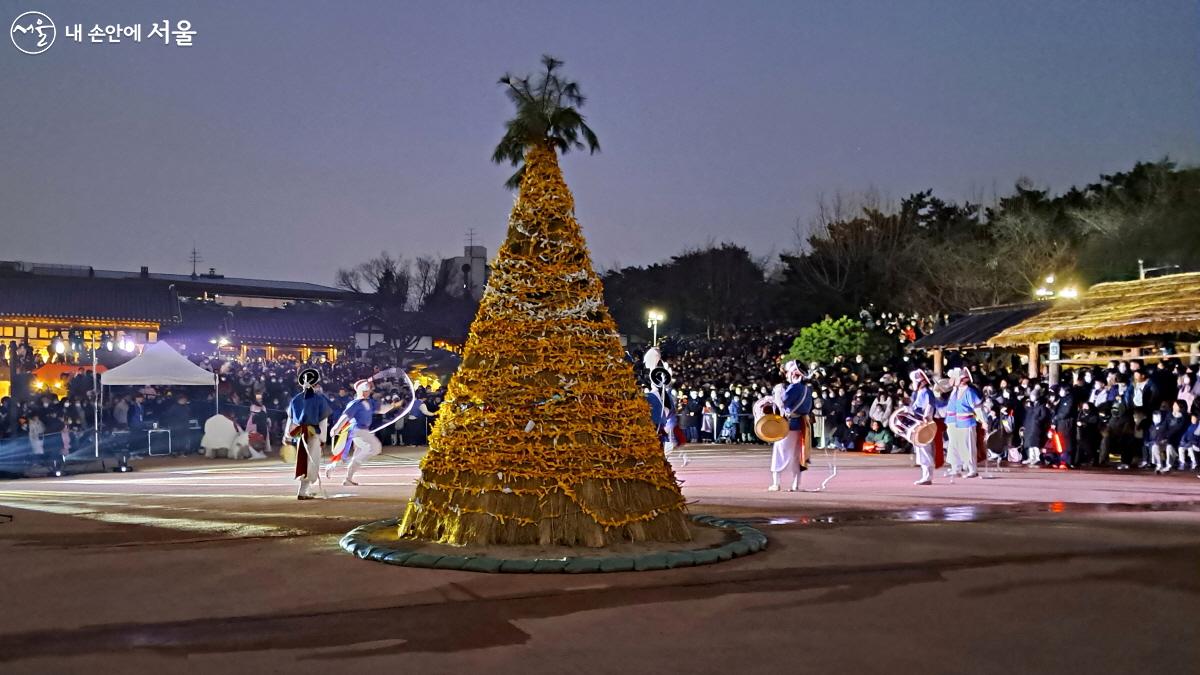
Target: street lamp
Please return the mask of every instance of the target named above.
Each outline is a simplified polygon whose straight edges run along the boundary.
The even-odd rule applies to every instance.
[[[1146,268],[1144,259],[1138,258],[1139,276],[1139,280],[1145,280],[1147,273],[1152,272],[1170,269],[1180,269],[1180,265],[1176,264],[1151,267]]]
[[[1079,292],[1077,288],[1073,286],[1066,286],[1056,289],[1054,286],[1056,279],[1055,275],[1051,274],[1046,276],[1042,285],[1034,291],[1035,296],[1041,299],[1060,298],[1073,299],[1078,298]]]
[[[652,309],[647,312],[648,319],[647,326],[648,328],[652,328],[653,336],[652,345],[657,346],[657,332],[659,324],[666,319],[664,312]]]

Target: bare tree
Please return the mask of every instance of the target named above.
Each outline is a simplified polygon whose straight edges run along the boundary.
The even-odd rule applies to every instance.
[[[406,258],[393,256],[384,250],[380,255],[352,268],[338,269],[335,278],[335,283],[338,287],[355,293],[376,295],[379,300],[389,305],[399,305],[398,309],[402,311],[408,308],[410,288],[412,281],[412,266]]]

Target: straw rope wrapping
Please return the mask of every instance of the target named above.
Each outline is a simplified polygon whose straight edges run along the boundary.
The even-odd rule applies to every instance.
[[[622,540],[682,541],[689,539],[684,503],[676,477],[663,455],[646,402],[623,355],[615,325],[603,301],[601,283],[592,266],[554,150],[544,145],[527,150],[526,167],[507,232],[465,347],[463,365],[450,383],[415,494],[401,519],[399,535],[451,544],[550,544],[600,546]]]

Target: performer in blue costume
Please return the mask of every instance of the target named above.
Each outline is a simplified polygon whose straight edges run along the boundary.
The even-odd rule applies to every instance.
[[[354,383],[356,397],[348,404],[333,428],[334,441],[332,462],[326,466],[324,473],[326,479],[330,478],[333,470],[346,456],[350,457],[343,486],[354,486],[358,485],[353,479],[356,471],[372,457],[382,452],[382,443],[370,426],[375,415],[383,415],[405,404],[400,400],[381,402],[373,398],[374,386],[373,381],[386,373],[397,370],[393,369]],[[410,395],[408,406],[402,416],[410,410],[415,396],[410,383],[405,375],[404,380],[409,383]]]
[[[673,451],[686,443],[686,439],[678,424],[677,407],[675,396],[670,390],[672,375],[670,368],[661,358],[661,354],[656,347],[651,347],[645,354],[643,363],[649,374],[651,385],[646,397],[651,409],[651,418],[663,443],[665,455],[670,456]],[[689,459],[686,453],[681,453],[682,465],[687,466]]]
[[[297,499],[302,500],[315,499],[313,484],[318,482],[322,447],[322,443],[332,409],[325,396],[314,390],[320,379],[318,370],[309,368],[302,371],[297,378],[303,390],[291,399],[288,409],[288,422],[285,429],[287,439],[297,445],[295,472],[295,478],[299,480]]]
[[[937,409],[937,402],[932,392],[930,379],[923,369],[911,371],[910,378],[913,388],[910,409],[920,420],[927,422],[934,422]],[[936,467],[935,444],[940,441],[926,445],[913,444],[916,462],[921,470],[921,478],[914,483],[918,485],[932,485],[932,470]],[[940,426],[938,433],[941,434]]]
[[[978,431],[977,427],[982,413],[982,395],[973,387],[970,371],[966,367],[954,369],[948,373],[955,386],[944,406],[949,442],[948,455],[952,465],[965,478],[977,477]]]
[[[811,388],[804,382],[805,374],[797,362],[793,360],[784,365],[785,376],[788,383],[781,391],[776,387],[777,406],[783,416],[788,419],[789,433],[783,440],[774,443],[771,463],[772,481],[769,491],[780,491],[779,477],[781,473],[790,468],[793,474],[793,480],[790,490],[794,492],[799,491],[801,473],[806,470],[809,459],[810,432],[809,419],[812,410],[813,398]]]

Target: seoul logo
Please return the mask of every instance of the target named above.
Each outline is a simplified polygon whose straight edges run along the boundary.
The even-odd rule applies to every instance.
[[[44,52],[50,48],[56,39],[56,27],[52,20],[45,14],[35,11],[28,11],[18,16],[14,21],[10,29],[10,39],[16,48],[26,54],[35,55]]]

